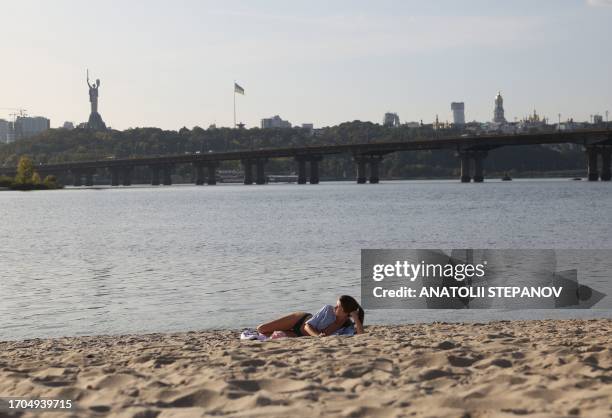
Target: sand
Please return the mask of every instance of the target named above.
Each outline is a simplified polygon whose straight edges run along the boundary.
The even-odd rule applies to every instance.
[[[366,327],[367,334],[353,337],[301,338],[263,342],[238,340],[238,331],[215,331],[160,334],[42,339],[0,343],[0,396],[44,397],[70,399],[77,405],[71,412],[26,413],[22,416],[58,417],[67,416],[167,417],[227,416],[238,417],[367,417],[560,417],[612,417],[612,319],[591,320],[502,321],[483,324],[450,324],[444,323]],[[4,411],[0,416],[13,416]]]

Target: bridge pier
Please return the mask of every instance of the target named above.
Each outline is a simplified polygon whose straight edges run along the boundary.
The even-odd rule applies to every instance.
[[[244,184],[247,185],[253,185],[253,181],[252,160],[246,159],[242,160],[242,162],[243,167],[244,171]]]
[[[298,164],[298,177],[297,184],[306,184],[307,182],[306,165],[306,157],[302,156],[297,156],[296,160]]]
[[[378,184],[379,182],[379,165],[382,160],[382,156],[373,156],[369,158],[370,174],[369,180],[370,184]]]
[[[266,159],[257,159],[256,162],[256,184],[261,185],[265,184],[266,183],[265,172],[265,167]]]
[[[131,186],[132,182],[132,175],[133,167],[129,166],[125,166],[122,170],[123,178],[123,186]]]
[[[214,162],[210,162],[207,167],[208,169],[208,175],[207,184],[210,185],[215,185],[216,183],[216,171],[217,163]]]
[[[322,157],[318,155],[314,156],[309,157],[310,166],[310,176],[309,183],[312,184],[319,184],[320,179],[319,178],[319,163],[322,159]]]
[[[461,175],[460,179],[462,183],[469,183],[471,180],[471,174],[470,159],[468,155],[464,153],[460,155],[461,163]]]
[[[111,176],[111,186],[119,186],[120,182],[120,171],[118,167],[112,167],[110,168]]]
[[[83,185],[82,182],[82,175],[83,175],[82,171],[78,170],[71,170],[71,171],[73,178],[73,186],[75,187],[79,187]]]
[[[587,161],[588,181],[597,181],[599,178],[599,173],[597,165],[598,161],[598,152],[597,148],[593,147],[588,147],[586,153],[587,151]]]
[[[200,162],[196,163],[194,163],[193,166],[195,173],[195,184],[198,185],[202,185],[205,183],[204,164]]]
[[[354,156],[354,160],[357,164],[357,184],[364,184],[368,182],[368,181],[372,184],[376,184],[380,182],[379,175],[379,167],[383,157],[382,155],[357,155],[359,156]],[[369,178],[367,175],[368,171],[367,169],[369,165]]]
[[[367,182],[366,171],[366,158],[362,156],[357,156],[353,158],[357,164],[357,183],[360,184],[364,184]]]
[[[602,162],[602,166],[601,173],[600,177],[602,181],[609,181],[612,179],[611,164],[611,160],[612,148],[606,147],[601,150]]]
[[[95,175],[95,170],[87,170],[85,174],[85,186],[90,187],[94,185],[93,178],[94,173]]]
[[[484,171],[483,162],[485,155],[486,157],[486,152],[482,151],[480,152],[475,152],[473,157],[474,161],[474,174],[473,181],[479,183],[484,181]]]
[[[155,186],[159,186],[160,184],[160,166],[158,165],[152,165],[150,166],[151,174],[151,185]]]
[[[162,167],[163,179],[163,185],[172,185],[172,180],[171,176],[173,169],[173,165],[167,164]]]
[[[463,183],[468,183],[472,180],[476,183],[480,183],[484,181],[484,160],[488,153],[487,151],[481,150],[466,150],[462,151],[459,151],[457,155],[460,159],[461,165],[460,181]],[[474,172],[473,177],[471,172],[472,160],[473,162]]]

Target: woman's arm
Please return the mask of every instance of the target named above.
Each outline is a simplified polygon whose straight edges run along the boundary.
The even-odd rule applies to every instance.
[[[305,327],[305,331],[311,336],[319,336],[320,334],[320,333],[316,328],[311,325],[307,323],[306,323]]]
[[[364,329],[362,324],[359,318],[358,311],[353,311],[350,315],[354,322],[355,326],[356,334],[362,334],[364,333]]]
[[[323,337],[324,336],[329,336],[331,335],[339,329],[342,328],[344,321],[340,322],[336,320],[330,325],[321,331]]]

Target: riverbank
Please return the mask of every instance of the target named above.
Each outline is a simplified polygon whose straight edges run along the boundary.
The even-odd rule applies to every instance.
[[[397,417],[402,416],[473,417],[506,416],[609,416],[612,411],[611,347],[612,319],[593,320],[555,320],[452,324],[444,323],[367,327],[366,334],[354,337],[304,338],[260,342],[239,340],[237,331],[210,331],[164,334],[81,337],[0,342],[0,396],[41,397],[71,399],[75,405],[74,416],[166,417],[215,415],[276,417],[303,416]],[[52,412],[47,415],[54,417],[69,415]]]

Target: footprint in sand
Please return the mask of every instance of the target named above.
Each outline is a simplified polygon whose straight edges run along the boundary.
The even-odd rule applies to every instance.
[[[471,357],[465,356],[459,356],[449,355],[447,358],[449,362],[452,366],[459,367],[469,367],[480,359]]]

